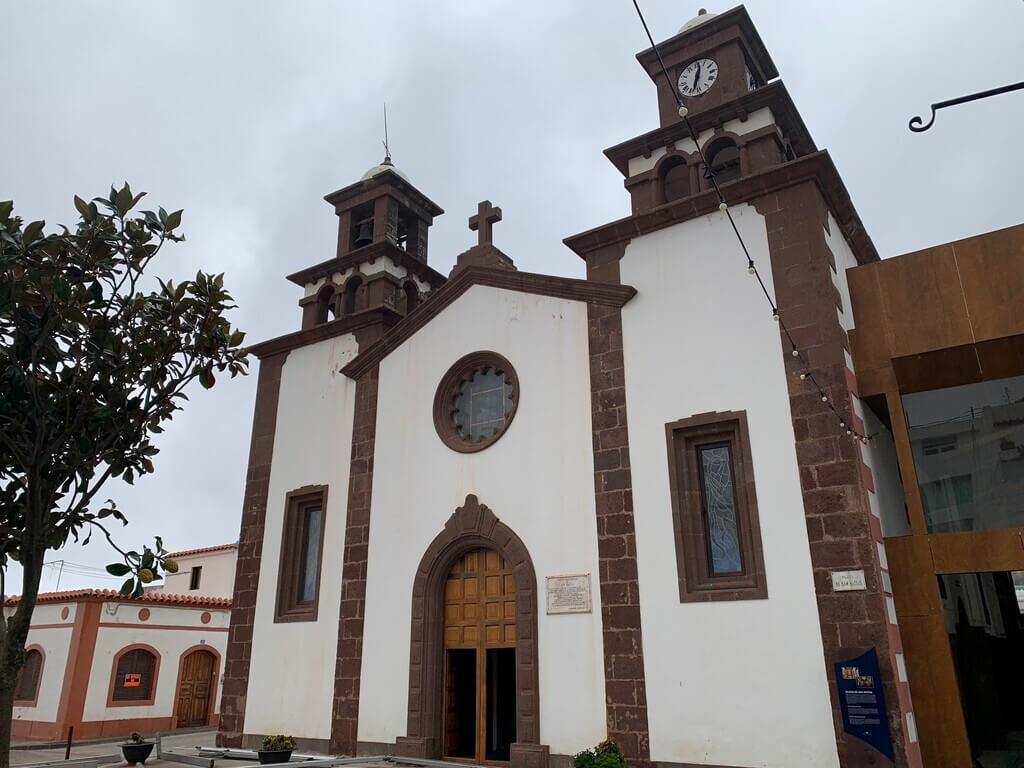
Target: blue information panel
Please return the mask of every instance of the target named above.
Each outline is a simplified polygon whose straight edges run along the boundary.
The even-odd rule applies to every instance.
[[[893,749],[889,730],[876,650],[872,648],[861,655],[835,664],[835,672],[845,732],[858,738],[875,748],[889,759],[893,761]]]

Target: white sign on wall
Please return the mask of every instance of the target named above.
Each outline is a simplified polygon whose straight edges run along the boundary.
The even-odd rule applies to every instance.
[[[866,584],[864,570],[851,570],[849,571],[837,571],[831,572],[832,585],[835,592],[846,591],[857,591],[866,590]]]
[[[546,576],[546,608],[548,614],[589,613],[592,609],[591,584],[590,573],[584,574],[573,574],[550,576]]]

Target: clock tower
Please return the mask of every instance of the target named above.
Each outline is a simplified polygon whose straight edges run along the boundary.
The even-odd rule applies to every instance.
[[[666,83],[657,54],[653,48],[637,53],[637,58],[657,87],[661,123],[663,127],[680,121],[675,96],[677,91],[692,116],[739,98],[777,77],[778,73],[761,39],[744,8],[741,6],[720,14],[709,13],[702,9],[696,17],[684,25],[676,35],[660,44],[658,48],[672,82]]]
[[[649,517],[672,507],[688,470],[672,486],[665,472],[665,456],[685,455],[673,431],[743,413],[758,443],[750,453],[762,518],[745,529],[764,532],[763,566],[755,553],[740,570],[748,587],[765,578],[763,590],[739,593],[727,578],[718,589],[713,575],[693,594],[686,591],[704,551],[680,521],[663,577],[674,559],[681,589],[676,601],[661,583],[647,591],[641,574],[639,593],[644,615],[679,615],[674,629],[643,637],[644,666],[666,670],[683,647],[701,664],[683,675],[684,682],[730,674],[719,652],[727,637],[739,657],[770,659],[792,688],[806,691],[792,709],[736,719],[716,731],[702,719],[701,748],[691,748],[676,737],[679,724],[703,718],[705,701],[679,699],[679,686],[657,674],[644,677],[644,694],[613,699],[613,691],[634,691],[641,684],[609,686],[609,731],[621,743],[639,743],[629,761],[729,765],[749,764],[750,756],[730,747],[746,740],[758,747],[757,764],[919,768],[921,759],[908,683],[898,675],[903,651],[893,606],[873,468],[881,461],[875,443],[860,444],[869,407],[859,399],[847,332],[851,326],[846,269],[879,259],[828,152],[817,148],[744,6],[719,13],[702,12],[671,37],[636,56],[656,87],[659,127],[604,150],[630,194],[632,214],[564,240],[585,261],[588,280],[633,287],[637,296],[617,311],[590,315],[591,328],[616,330],[626,373],[615,379],[603,353],[597,383],[612,387],[622,410],[614,424],[630,447],[629,499],[637,504],[637,549],[649,552],[661,541]],[[846,660],[870,652],[877,654],[887,740],[881,750],[848,732],[834,670]],[[671,717],[653,708],[620,723],[617,711],[635,711],[638,700],[679,702]],[[865,586],[855,591],[834,590],[831,574],[842,571],[865,573]],[[716,601],[725,603],[714,622],[696,622],[684,604],[701,601],[710,613]],[[786,749],[771,755],[761,737],[766,732],[789,733]],[[802,651],[789,643],[802,632],[809,639]],[[767,625],[788,627],[774,639]],[[747,623],[754,614],[766,619],[760,626]],[[681,118],[677,97],[688,108]],[[798,568],[796,554],[810,559]]]

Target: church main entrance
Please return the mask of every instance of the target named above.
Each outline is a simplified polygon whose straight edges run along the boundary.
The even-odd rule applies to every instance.
[[[516,583],[512,568],[499,553],[489,549],[476,549],[465,554],[454,564],[448,575],[444,592],[444,655],[442,717],[442,754],[445,759],[492,763],[509,761],[511,744],[516,740]]]

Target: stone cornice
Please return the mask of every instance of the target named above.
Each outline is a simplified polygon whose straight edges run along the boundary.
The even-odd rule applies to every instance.
[[[752,112],[766,107],[771,109],[775,120],[785,137],[789,140],[797,157],[817,152],[817,148],[783,83],[775,81],[748,93],[740,98],[691,117],[690,122],[698,135],[705,130],[715,130],[734,118],[744,120]],[[603,152],[624,177],[629,177],[628,161],[634,157],[649,156],[652,151],[689,137],[689,130],[683,121],[648,132],[607,149]]]
[[[823,150],[723,185],[721,190],[730,205],[756,201],[776,191],[807,181],[815,181],[827,204],[860,264],[878,261],[878,254],[827,151]],[[719,200],[714,191],[708,190],[567,238],[563,242],[581,257],[594,250],[614,243],[627,242],[632,238],[718,211]]]
[[[401,313],[387,307],[379,307],[364,311],[303,330],[270,339],[249,347],[248,351],[260,359],[341,335],[354,332],[366,327],[379,324],[389,327],[397,323],[402,317]]]
[[[414,258],[404,250],[388,240],[384,240],[366,246],[340,257],[335,257],[288,275],[286,279],[298,285],[303,286],[313,283],[321,277],[326,277],[363,263],[373,263],[379,258],[385,256],[435,288],[446,281],[444,276],[426,264]]]
[[[605,305],[622,306],[637,293],[632,286],[600,283],[577,279],[523,272],[491,267],[467,266],[459,271],[439,289],[428,296],[427,300],[342,369],[343,373],[353,379],[359,378],[420,329],[474,285],[482,285],[535,294]]]

